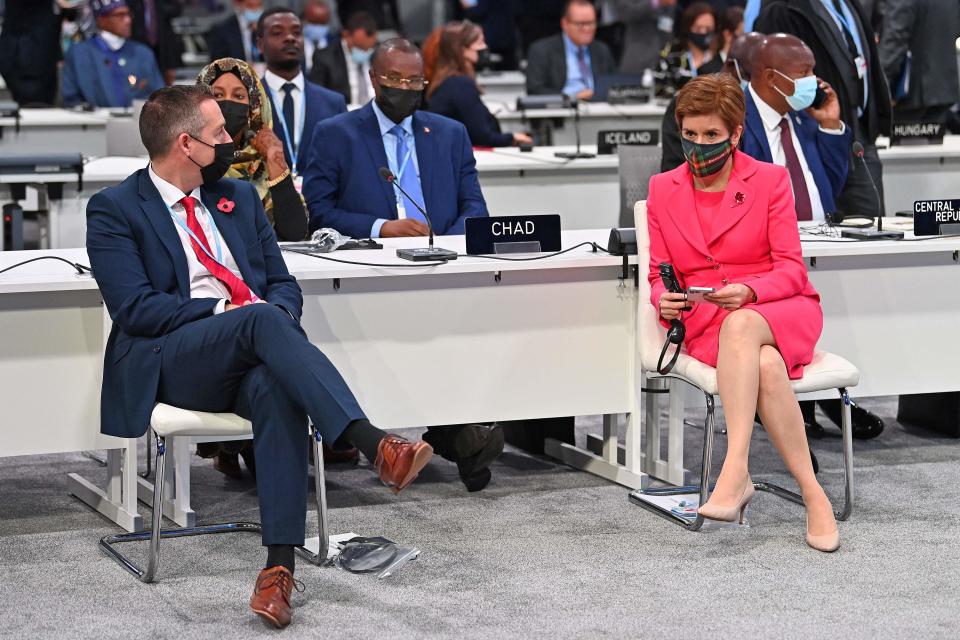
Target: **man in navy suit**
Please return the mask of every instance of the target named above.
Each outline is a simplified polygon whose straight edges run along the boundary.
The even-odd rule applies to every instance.
[[[837,211],[837,204],[846,183],[853,133],[840,118],[841,110],[838,98],[830,85],[819,79],[812,80],[815,61],[813,53],[802,40],[792,35],[776,34],[767,37],[754,54],[750,85],[746,93],[747,110],[744,134],[741,138],[740,149],[755,158],[787,167],[792,180],[797,212],[799,220],[822,220]],[[878,436],[884,427],[883,419],[855,404],[852,411],[854,436],[862,439]],[[814,401],[804,401],[800,403],[808,433],[813,437],[821,437],[823,429],[816,419]],[[832,421],[839,424],[841,407],[838,400],[819,401],[819,406]],[[826,100],[817,108],[812,107],[814,81],[826,92]]]
[[[253,611],[278,628],[289,624],[295,546],[304,544],[308,454],[307,417],[330,443],[342,436],[360,449],[379,471],[381,480],[396,492],[409,485],[433,454],[429,445],[386,434],[367,421],[354,396],[330,361],[310,343],[299,324],[303,294],[288,271],[256,190],[249,182],[221,179],[233,160],[233,145],[218,104],[207,86],[173,86],[154,92],[144,106],[138,125],[151,165],[92,197],[87,208],[87,249],[101,293],[113,322],[105,353],[101,402],[101,431],[124,439],[143,436],[157,401],[196,411],[236,413],[252,421],[264,544],[268,548],[267,567],[260,573],[250,603]]]
[[[840,104],[832,88],[813,74],[815,62],[813,53],[800,39],[788,34],[775,34],[767,37],[755,52],[750,84],[745,93],[747,106],[745,128],[739,149],[757,159],[785,166],[790,174],[796,207],[799,220],[822,220],[836,212],[836,200],[844,186],[848,169],[852,133],[840,119]],[[826,100],[816,108],[811,105],[818,87],[826,93]]]
[[[222,21],[213,25],[205,35],[209,55],[211,60],[231,57],[250,62],[259,62],[262,58],[261,53],[257,46],[254,31],[259,19],[263,12],[263,0],[233,0],[234,15],[228,17]]]
[[[427,210],[437,234],[463,234],[466,217],[489,215],[480,187],[470,140],[464,125],[444,117],[418,110],[425,85],[422,54],[414,45],[403,39],[392,39],[379,45],[372,59],[371,78],[376,100],[357,110],[325,121],[316,128],[304,172],[304,194],[309,209],[311,230],[328,226],[354,238],[428,235],[428,228],[417,204]],[[380,167],[389,167],[401,185],[413,198],[413,203],[378,175]]]
[[[258,47],[262,52],[267,69],[262,80],[271,101],[274,131],[283,144],[286,160],[294,175],[301,176],[306,153],[316,125],[323,120],[348,111],[343,96],[306,80],[301,67],[304,48],[302,25],[299,17],[288,8],[276,7],[263,12],[256,29]]]
[[[355,238],[376,237],[427,236],[427,223],[418,206],[428,211],[436,234],[463,234],[466,217],[488,215],[479,183],[471,143],[464,125],[441,116],[417,110],[425,86],[422,55],[411,42],[399,38],[386,41],[376,49],[371,62],[371,78],[376,98],[361,109],[326,120],[316,128],[304,172],[304,193],[310,216],[310,230],[329,227]],[[461,479],[469,491],[482,490],[490,480],[489,464],[503,451],[503,435],[501,427],[488,428],[482,425],[457,425],[429,428],[425,438],[443,458],[456,462]],[[412,200],[378,175],[381,167],[387,167]]]

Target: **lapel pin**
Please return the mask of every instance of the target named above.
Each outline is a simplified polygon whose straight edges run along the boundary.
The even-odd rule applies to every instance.
[[[736,192],[734,197],[735,203],[733,206],[741,205],[744,203],[745,199],[745,195],[741,192]]]
[[[426,134],[430,134],[431,131],[430,128],[425,126],[423,129],[424,133]]]

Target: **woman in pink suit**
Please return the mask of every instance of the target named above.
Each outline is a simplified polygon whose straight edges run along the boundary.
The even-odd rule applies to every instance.
[[[811,361],[823,322],[818,295],[808,279],[801,252],[790,179],[785,168],[760,162],[735,150],[743,131],[745,98],[737,82],[724,74],[692,79],[678,94],[676,113],[687,163],[672,171],[654,176],[650,182],[648,206],[652,300],[664,322],[680,317],[686,326],[686,350],[692,357],[717,368],[718,385],[728,431],[727,453],[713,493],[699,511],[706,518],[730,522],[742,516],[754,492],[748,469],[749,446],[756,412],[801,490],[807,512],[807,543],[820,551],[834,551],[840,544],[832,507],[813,471],[800,408],[788,380],[802,377],[803,367]],[[682,286],[714,287],[717,291],[698,304],[688,301],[685,294],[667,293],[659,277],[659,263],[672,263]]]

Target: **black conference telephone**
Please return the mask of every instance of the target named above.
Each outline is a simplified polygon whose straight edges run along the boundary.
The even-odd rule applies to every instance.
[[[679,356],[685,336],[685,325],[678,317],[670,321],[670,327],[667,333],[667,337],[658,360],[657,370],[660,375],[666,375],[672,370]],[[667,291],[674,293],[683,293],[684,289],[680,285],[673,266],[669,263],[659,263],[659,270],[661,279]],[[671,344],[676,347],[670,360],[666,365],[662,363]],[[686,306],[686,310],[691,309]]]

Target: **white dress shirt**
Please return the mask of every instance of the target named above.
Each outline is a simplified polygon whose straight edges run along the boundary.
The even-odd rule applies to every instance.
[[[359,66],[352,58],[351,50],[344,40],[341,39],[341,46],[343,51],[346,67],[348,80],[350,88],[350,104],[360,105],[364,104],[374,97],[374,92],[369,74],[370,66],[369,62]],[[362,83],[366,88],[366,93],[367,99],[362,101],[359,96],[359,88]]]
[[[190,237],[186,230],[186,211],[180,202],[186,195],[177,187],[157,175],[151,165],[148,170],[149,176],[156,187],[164,203],[175,218],[182,222],[183,226],[171,220],[179,236],[187,261],[191,298],[221,298],[214,310],[214,315],[224,311],[225,305],[230,299],[230,290],[208,270],[198,259],[193,249]],[[195,214],[213,254],[218,255],[216,250],[218,239],[222,252],[222,265],[242,279],[237,265],[227,245],[211,222],[211,218],[201,199],[200,189],[196,188],[189,195],[195,199]]]
[[[297,154],[293,151],[299,151],[303,129],[302,125],[303,119],[305,78],[302,71],[294,78],[288,81],[268,70],[263,75],[271,94],[275,110],[273,114],[274,122],[278,119],[283,123],[283,104],[286,94],[283,90],[283,86],[288,82],[292,83],[295,87],[291,92],[294,108],[294,131],[287,132],[295,149],[289,149],[292,158],[296,158]],[[281,143],[287,144],[281,135]]]
[[[805,157],[803,149],[796,134],[794,118],[796,117],[794,112],[789,112],[783,116],[762,100],[750,84],[749,90],[756,105],[765,129],[773,163],[785,167],[786,163],[785,153],[781,141],[781,135],[780,122],[786,117],[793,142],[804,176],[811,202],[812,220],[817,221],[825,220],[825,214],[818,187]],[[841,122],[841,128],[837,130],[830,130],[820,127],[819,131],[833,135],[843,135],[846,126]]]

